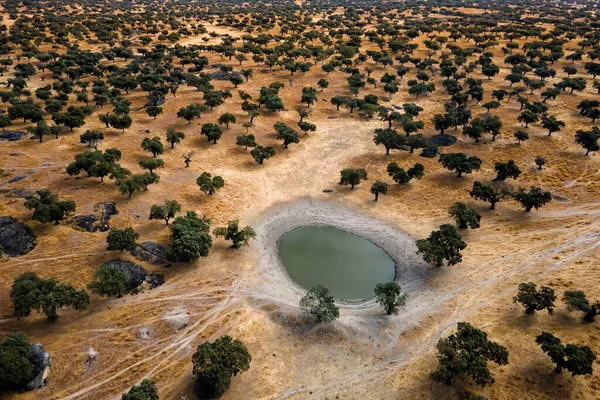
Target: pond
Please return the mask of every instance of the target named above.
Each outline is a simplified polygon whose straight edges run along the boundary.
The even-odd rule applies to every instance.
[[[346,300],[366,299],[373,297],[376,284],[390,282],[395,279],[395,263],[385,251],[371,242],[356,235],[338,229],[327,227],[302,227],[286,233],[279,239],[279,253],[282,261],[290,277],[297,283],[308,290],[319,284],[327,287],[334,298]]]

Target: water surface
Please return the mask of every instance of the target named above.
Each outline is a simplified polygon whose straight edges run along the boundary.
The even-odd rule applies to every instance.
[[[328,288],[333,297],[340,299],[365,299],[373,296],[375,284],[393,281],[395,276],[395,268],[394,263],[387,253],[371,242],[358,236],[338,229],[326,227],[305,227],[293,230],[283,235],[279,241],[279,250],[281,259],[291,278],[307,290],[319,284]]]

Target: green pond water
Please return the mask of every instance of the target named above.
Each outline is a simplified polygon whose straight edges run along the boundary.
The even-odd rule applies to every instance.
[[[395,277],[395,267],[394,262],[386,252],[371,242],[358,236],[338,229],[326,227],[304,227],[287,232],[279,239],[279,251],[281,259],[290,277],[296,282],[307,290],[319,284],[327,287],[334,298],[347,300],[356,299],[364,299],[373,297],[376,284],[393,281]]]

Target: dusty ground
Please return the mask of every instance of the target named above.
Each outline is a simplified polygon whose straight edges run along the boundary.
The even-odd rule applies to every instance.
[[[156,379],[163,399],[192,398],[191,354],[199,343],[227,334],[244,341],[253,357],[250,370],[235,379],[223,399],[355,399],[454,398],[458,390],[433,383],[427,376],[436,365],[435,344],[462,320],[481,328],[510,351],[509,366],[491,368],[497,383],[482,390],[470,387],[492,399],[595,399],[600,395],[599,375],[576,377],[555,374],[549,359],[533,341],[542,330],[551,331],[567,343],[587,344],[599,354],[599,324],[584,325],[559,302],[555,315],[528,316],[511,302],[518,283],[531,280],[554,288],[560,297],[564,289],[583,289],[593,298],[598,296],[599,215],[598,156],[585,157],[573,140],[573,132],[590,124],[574,109],[579,100],[595,96],[589,80],[585,93],[565,94],[547,104],[568,126],[550,138],[537,124],[528,128],[531,140],[518,146],[512,136],[517,127],[518,103],[513,99],[498,110],[504,121],[503,134],[494,142],[475,144],[461,136],[451,151],[465,151],[484,160],[482,170],[459,179],[432,160],[397,151],[388,156],[372,142],[373,129],[386,124],[335,110],[328,100],[336,94],[348,94],[345,75],[336,72],[326,76],[318,66],[305,75],[297,73],[290,88],[287,71],[269,71],[259,66],[250,82],[239,87],[256,96],[259,87],[278,80],[287,84],[281,95],[289,111],[258,117],[252,131],[260,144],[276,146],[278,154],[259,166],[234,141],[246,119],[237,96],[190,125],[175,117],[178,108],[202,98],[193,88],[181,87],[176,98],[169,98],[156,122],[141,111],[133,113],[134,125],[125,133],[106,129],[102,148],[117,147],[123,151],[122,165],[138,172],[137,160],[145,155],[139,146],[147,128],[160,137],[171,126],[187,133],[182,144],[165,151],[160,183],[127,201],[111,182],[99,183],[97,179],[68,177],[64,169],[76,153],[84,150],[78,138],[86,129],[103,127],[94,115],[83,128],[40,144],[34,140],[0,143],[0,166],[13,175],[34,172],[27,179],[1,188],[49,189],[76,201],[80,215],[91,211],[98,201],[116,201],[120,214],[110,221],[114,227],[134,226],[143,239],[168,244],[169,231],[162,222],[147,221],[150,205],[175,197],[186,209],[210,216],[215,227],[235,218],[258,228],[261,237],[249,247],[235,252],[223,240],[216,240],[209,257],[190,265],[175,265],[167,269],[144,264],[147,271],[165,273],[166,284],[154,290],[118,299],[93,298],[88,312],[61,311],[56,325],[36,315],[19,321],[13,318],[9,292],[13,278],[28,270],[83,288],[101,263],[114,258],[133,260],[130,255],[106,252],[105,234],[79,232],[68,226],[43,226],[31,220],[20,199],[4,196],[0,204],[0,214],[15,216],[32,226],[39,239],[36,249],[27,255],[0,263],[0,331],[24,331],[51,352],[53,365],[47,388],[6,398],[31,399],[119,398],[122,392],[146,376]],[[398,230],[415,239],[426,236],[441,223],[449,222],[446,209],[456,201],[465,201],[483,213],[482,228],[463,234],[468,244],[462,264],[448,268],[426,268],[415,284],[406,283],[411,299],[398,316],[386,317],[376,308],[345,307],[334,325],[316,330],[303,319],[297,306],[298,294],[286,289],[287,281],[268,279],[261,246],[270,233],[261,230],[269,216],[293,208],[298,200],[320,207],[321,201],[382,221],[382,231]],[[493,163],[514,158],[524,171],[517,185],[540,185],[567,198],[526,215],[516,203],[499,203],[495,212],[467,196],[474,180],[494,178]],[[279,120],[295,124],[301,89],[324,77],[331,82],[308,119],[319,129],[285,151],[275,139],[272,123]],[[392,160],[407,168],[418,161],[425,165],[425,177],[402,187],[393,185],[390,193],[374,203],[368,188],[375,179],[388,180],[384,169]],[[215,120],[227,110],[239,117],[216,146],[199,136],[199,124]],[[432,135],[431,117],[442,110],[446,96],[437,77],[438,93],[415,101],[424,108],[425,134]],[[227,185],[213,197],[199,192],[194,180],[205,170],[223,176]],[[337,185],[341,168],[366,167],[370,179],[353,190]],[[509,86],[502,80],[508,71],[498,46],[495,62],[503,67],[498,79],[484,81],[487,102],[492,89]],[[388,104],[413,102],[404,85]],[[537,172],[532,159],[539,154],[549,159],[546,169]],[[137,108],[146,100],[139,88],[129,96]],[[197,151],[190,168],[184,168],[182,153]],[[85,363],[91,347],[100,354],[94,363]],[[239,64],[211,55],[211,62]],[[216,88],[231,88],[230,82],[215,82]],[[383,76],[384,68],[375,65],[375,77]],[[474,117],[486,110],[472,104]],[[383,92],[369,87],[362,94]],[[140,334],[141,329],[149,329],[150,338]],[[333,194],[322,193],[323,188],[334,188]],[[553,67],[561,72],[563,60]],[[29,86],[41,84],[37,76]]]

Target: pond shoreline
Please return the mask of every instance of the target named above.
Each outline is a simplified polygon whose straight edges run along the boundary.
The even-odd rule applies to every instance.
[[[415,239],[391,224],[352,210],[334,202],[308,199],[301,199],[293,202],[276,205],[264,212],[256,225],[257,238],[256,245],[259,253],[257,267],[260,273],[269,281],[278,283],[268,286],[270,295],[297,301],[305,294],[306,290],[290,277],[281,259],[279,252],[279,240],[286,233],[295,229],[312,226],[335,228],[355,235],[369,241],[387,253],[394,262],[395,268],[395,280],[404,290],[409,292],[422,284],[425,273],[428,267],[417,253]],[[335,300],[343,308],[368,308],[378,306],[373,298],[353,300]]]

